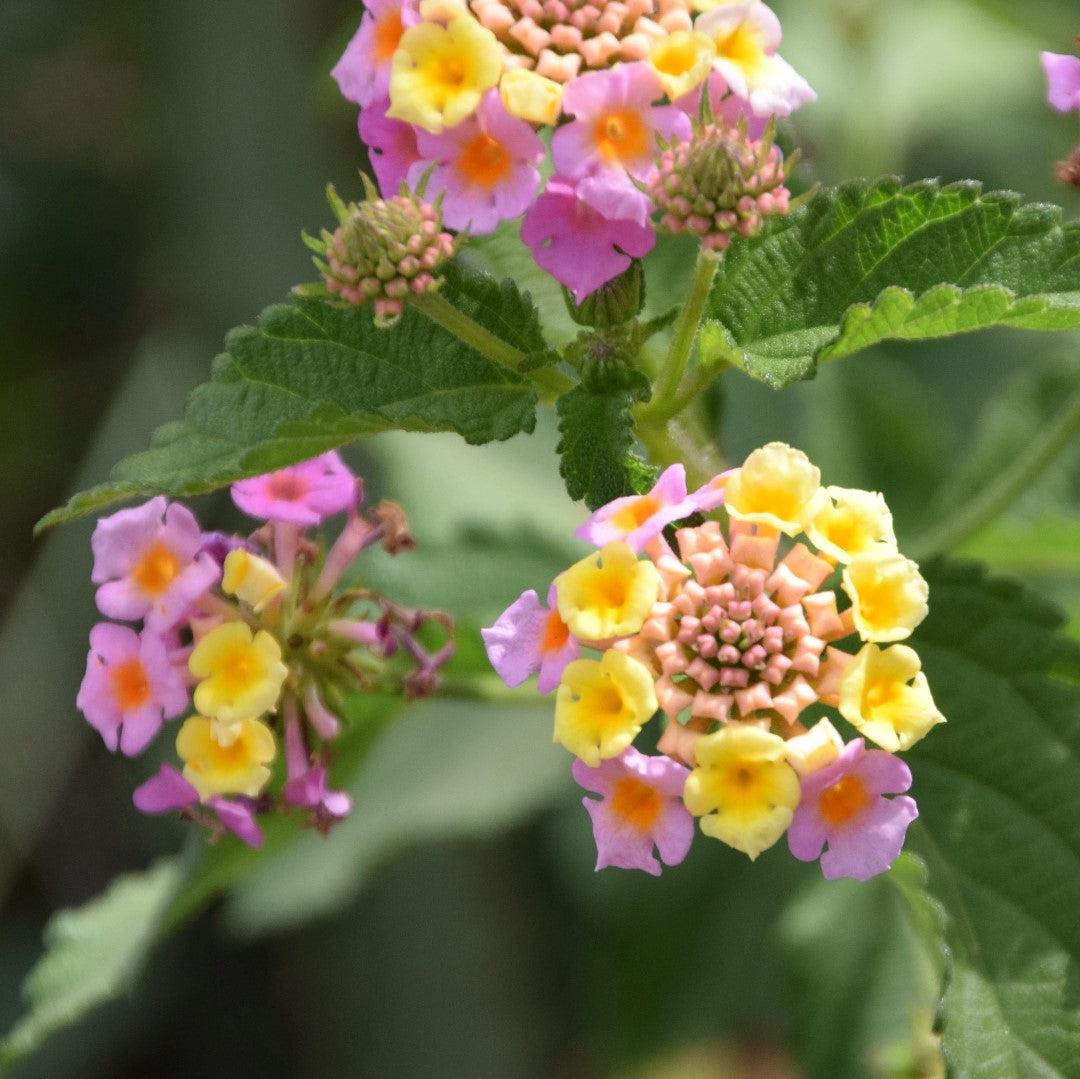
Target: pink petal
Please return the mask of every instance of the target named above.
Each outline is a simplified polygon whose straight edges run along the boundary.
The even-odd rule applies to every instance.
[[[1041,52],[1040,59],[1046,75],[1048,86],[1047,99],[1050,106],[1062,113],[1080,109],[1080,57],[1046,52]]]
[[[156,775],[147,780],[133,792],[133,802],[140,811],[147,814],[156,814],[179,810],[198,802],[199,798],[196,789],[172,765],[164,764]]]

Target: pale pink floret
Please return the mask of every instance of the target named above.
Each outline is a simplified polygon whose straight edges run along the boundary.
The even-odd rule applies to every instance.
[[[609,220],[578,197],[572,182],[555,176],[549,181],[546,191],[530,206],[521,229],[521,240],[531,248],[536,262],[573,293],[578,303],[629,267],[632,258],[644,257],[656,243],[653,229],[631,220]]]
[[[133,802],[140,812],[151,815],[182,811],[198,804],[199,796],[195,787],[172,765],[163,764],[157,773],[133,791]],[[255,821],[255,808],[250,799],[213,796],[206,803],[216,814],[222,826],[249,846],[257,848],[263,843],[263,836]]]
[[[397,17],[401,27],[407,27],[420,20],[412,4],[396,0],[365,0],[365,11],[357,31],[347,46],[344,53],[331,72],[344,98],[364,107],[388,95],[393,53],[389,46],[394,40],[385,30]],[[385,25],[380,33],[380,23]]]
[[[540,183],[540,175],[536,167],[545,155],[544,145],[530,125],[510,115],[503,106],[497,89],[487,91],[473,117],[437,135],[420,130],[417,141],[420,158],[409,170],[408,181],[415,188],[426,170],[434,164],[424,196],[430,200],[443,193],[443,220],[448,227],[477,234],[491,233],[501,221],[520,217],[534,199]],[[485,155],[490,165],[492,155],[496,155],[498,167],[485,168]]]
[[[127,756],[137,755],[151,742],[164,722],[181,714],[188,707],[189,695],[181,673],[171,664],[164,640],[149,631],[139,634],[129,627],[100,622],[91,629],[86,671],[75,703],[112,752],[119,748]]]
[[[726,482],[729,477],[738,470],[733,468],[714,476],[710,481],[695,491],[690,496],[696,510],[702,513],[710,512],[720,507],[724,503]]]
[[[648,198],[634,186],[629,177],[647,181],[655,172],[654,155],[658,136],[688,138],[692,127],[686,113],[672,105],[653,106],[665,96],[657,74],[648,63],[635,62],[607,71],[589,73],[575,80],[566,88],[562,103],[563,111],[576,119],[558,128],[552,140],[552,158],[557,174],[577,182],[577,195],[606,217],[646,223],[651,207]],[[620,148],[616,156],[605,152],[605,147]]]
[[[645,496],[629,496],[617,499],[600,508],[574,532],[575,537],[590,543],[599,548],[613,541],[623,540],[636,552],[642,552],[651,539],[660,534],[667,525],[691,515],[697,509],[694,501],[687,496],[685,470],[683,464],[675,464],[666,469],[651,490]]]
[[[594,769],[577,759],[572,769],[575,781],[586,790],[601,795],[601,800],[585,797],[583,803],[591,818],[597,849],[597,871],[606,867],[638,869],[655,876],[662,872],[661,861],[668,866],[678,865],[685,859],[694,837],[694,820],[681,800],[689,770],[666,756],[648,757],[630,746],[618,757],[604,761]]]
[[[481,630],[489,661],[507,686],[515,687],[534,674],[539,674],[537,688],[540,693],[548,693],[557,688],[565,667],[579,656],[581,646],[566,628],[557,611],[555,590],[553,585],[549,591],[547,607],[543,607],[535,590],[527,590],[502,614],[493,626]]]
[[[417,144],[417,129],[405,122],[387,117],[386,113],[390,103],[386,97],[361,110],[358,121],[359,136],[368,150],[369,161],[377,179],[381,193],[388,197],[398,194],[411,166],[421,159]]]
[[[1064,113],[1080,109],[1080,57],[1071,55],[1042,52],[1040,58],[1046,75],[1048,87],[1047,99],[1052,108]]]
[[[159,634],[175,626],[220,577],[220,567],[209,554],[200,553],[204,538],[194,515],[184,506],[159,496],[138,507],[121,510],[97,523],[91,540],[95,560],[90,580],[99,585],[95,598],[99,609],[106,616],[127,622],[145,618],[147,629]]]
[[[335,450],[305,462],[233,484],[231,491],[233,500],[239,509],[250,516],[267,520],[297,524],[306,527],[317,525],[326,518],[352,507],[362,494],[362,486]]]
[[[287,805],[315,810],[316,819],[325,824],[347,817],[352,809],[352,799],[345,791],[332,790],[328,787],[326,765],[320,761],[313,762],[308,752],[298,720],[293,716],[286,724],[285,736],[286,782],[282,791],[282,800]]]
[[[789,847],[795,858],[811,862],[820,856],[822,872],[826,880],[847,877],[865,880],[887,871],[901,852],[908,827],[918,816],[916,802],[909,797],[884,798],[885,794],[901,794],[910,788],[912,779],[908,766],[898,758],[881,750],[866,750],[862,738],[850,742],[833,763],[803,778],[801,800],[788,831]],[[858,806],[842,824],[831,821],[822,813],[822,796],[844,781],[857,783],[858,796],[847,795],[848,804]]]

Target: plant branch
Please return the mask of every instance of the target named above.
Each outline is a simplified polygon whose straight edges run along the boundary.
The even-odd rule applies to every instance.
[[[438,292],[427,292],[409,298],[409,304],[430,320],[497,365],[519,374],[527,355],[501,339],[449,302]],[[546,367],[523,373],[525,377],[546,392],[545,398],[553,399],[572,389],[575,383],[555,370]]]
[[[918,560],[955,548],[977,533],[1021,496],[1072,440],[1080,434],[1080,391],[1070,399],[1036,441],[990,484],[949,518],[918,536],[912,546],[913,556]]]

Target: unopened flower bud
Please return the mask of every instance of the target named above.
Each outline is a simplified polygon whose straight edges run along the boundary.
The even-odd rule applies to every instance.
[[[244,549],[237,549],[230,552],[224,560],[222,590],[228,594],[236,596],[251,607],[255,613],[260,613],[268,603],[284,591],[286,582],[274,565],[267,560]]]

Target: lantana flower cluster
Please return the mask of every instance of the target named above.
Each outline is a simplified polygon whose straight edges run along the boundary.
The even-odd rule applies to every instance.
[[[537,674],[540,693],[556,692],[554,738],[574,755],[573,776],[584,789],[598,851],[597,867],[636,868],[655,875],[685,859],[697,830],[755,858],[786,835],[790,852],[801,861],[820,860],[823,876],[865,879],[885,871],[900,854],[908,826],[917,816],[909,767],[898,757],[942,721],[916,651],[903,642],[928,613],[928,588],[916,564],[898,552],[890,511],[880,493],[821,485],[820,473],[803,452],[772,442],[695,492],[688,492],[682,465],[668,467],[648,494],[617,499],[596,512],[574,535],[596,549],[557,577],[543,602],[535,591],[524,592],[483,635],[494,670],[512,687]],[[658,753],[644,754],[633,743],[650,723]]]
[[[277,810],[295,810],[322,832],[351,812],[350,796],[327,785],[334,742],[344,729],[343,701],[361,690],[401,688],[414,697],[430,693],[453,650],[450,619],[438,612],[407,609],[368,589],[345,582],[345,575],[362,551],[377,544],[394,554],[414,545],[402,509],[385,501],[364,512],[364,486],[334,451],[300,464],[232,485],[235,506],[264,523],[248,536],[203,531],[189,507],[159,497],[99,520],[92,536],[97,607],[107,620],[92,627],[86,671],[76,704],[110,749],[132,758],[145,752],[168,726],[180,766],[168,763],[134,792],[134,804],[145,813],[179,812],[218,835],[227,830],[254,847],[263,842],[258,815]],[[340,513],[347,515],[339,534],[329,548],[313,530]],[[427,623],[437,623],[445,643],[432,653],[420,639]]]
[[[766,216],[787,211],[786,175],[767,129],[770,119],[787,116],[816,96],[806,82],[778,53],[782,27],[770,7],[754,0],[370,0],[354,37],[333,72],[344,96],[360,106],[359,129],[385,200],[406,197],[402,187],[423,190],[440,227],[484,235],[504,221],[522,218],[521,236],[538,262],[581,301],[653,248],[656,228],[697,233],[715,250],[734,234],[747,235]],[[709,117],[707,162],[698,161],[693,119],[704,111]],[[718,156],[729,158],[733,166],[716,174]],[[731,153],[718,155],[718,140],[732,145]]]

